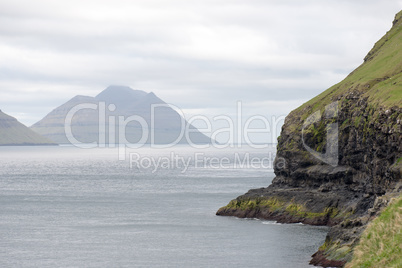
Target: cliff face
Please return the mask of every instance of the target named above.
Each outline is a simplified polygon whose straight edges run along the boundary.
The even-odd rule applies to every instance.
[[[365,58],[364,63],[355,70],[345,79],[290,113],[285,120],[278,142],[275,170],[276,177],[268,188],[254,189],[232,201],[226,206],[218,210],[217,215],[271,219],[286,223],[299,222],[310,224],[332,226],[324,243],[313,257],[311,264],[326,266],[342,266],[350,259],[352,250],[367,223],[374,218],[391,197],[400,195],[402,188],[402,50],[402,11],[396,15],[391,29],[383,38],[379,40]]]

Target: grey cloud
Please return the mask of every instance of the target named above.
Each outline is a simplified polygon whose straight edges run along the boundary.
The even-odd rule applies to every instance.
[[[157,1],[35,1],[14,0],[0,2],[0,110],[18,112],[37,115],[20,119],[24,123],[31,124],[49,112],[49,107],[54,107],[78,94],[94,96],[110,84],[123,84],[146,91],[153,91],[164,100],[186,109],[231,110],[238,99],[248,103],[275,101],[283,108],[280,112],[293,110],[294,106],[312,97],[340,80],[361,63],[364,56],[376,41],[390,28],[393,17],[402,7],[402,1],[248,1],[191,1],[187,0]],[[257,106],[262,110],[252,112],[266,113],[265,105]]]

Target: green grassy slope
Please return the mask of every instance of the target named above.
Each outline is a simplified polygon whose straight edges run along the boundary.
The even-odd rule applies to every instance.
[[[378,41],[364,59],[364,63],[356,69],[341,82],[333,86],[293,111],[299,114],[304,112],[307,105],[311,107],[313,112],[319,110],[323,110],[326,105],[336,100],[340,96],[349,91],[358,91],[363,92],[365,96],[369,97],[370,102],[386,108],[394,106],[402,107],[402,14],[401,10],[395,17],[392,28]],[[308,116],[307,114],[300,117],[304,118]],[[308,114],[312,114],[310,109]]]
[[[352,261],[346,265],[347,268],[374,267],[402,267],[402,194],[399,198],[393,201],[367,228],[364,232],[358,245],[355,247]]]
[[[50,140],[41,136],[16,120],[15,118],[8,115],[0,111],[0,145],[46,145],[55,144]]]

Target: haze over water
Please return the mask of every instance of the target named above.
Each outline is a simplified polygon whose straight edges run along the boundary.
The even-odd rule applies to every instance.
[[[130,162],[129,153],[125,161],[119,161],[117,148],[83,149],[72,147],[0,147],[0,267],[196,267],[308,267],[309,258],[324,241],[327,228],[293,224],[284,225],[269,221],[241,219],[215,216],[216,210],[249,189],[268,186],[275,175],[268,167],[234,167],[236,155],[242,159],[246,156],[258,159],[272,159],[275,148],[257,149],[246,147],[239,149],[210,149],[198,150],[184,145],[167,149],[142,148],[129,151],[144,159],[168,158],[172,155],[192,160],[185,173],[181,167],[172,165],[167,168],[156,168],[152,165],[147,169]],[[210,158],[230,159],[225,168],[215,168]],[[196,152],[205,163],[198,165],[194,161]]]

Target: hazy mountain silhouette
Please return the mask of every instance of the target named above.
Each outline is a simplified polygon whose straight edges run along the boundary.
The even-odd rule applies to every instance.
[[[13,117],[6,114],[0,110],[0,145],[56,145],[56,144],[44,137],[36,133],[21,123]]]
[[[139,90],[134,90],[129,87],[123,86],[110,86],[95,97],[81,96],[77,96],[55,109],[41,120],[33,125],[31,129],[52,140],[61,144],[75,143],[78,142],[84,143],[97,142],[101,144],[128,143],[143,143],[168,144],[177,141],[177,143],[188,143],[185,136],[181,136],[181,132],[186,126],[191,129],[189,136],[192,143],[199,144],[204,144],[211,143],[211,139],[186,122],[180,114],[170,107],[153,93],[149,93]],[[71,128],[73,140],[67,138],[66,127],[66,119],[69,113],[73,116],[71,122]],[[72,112],[73,107],[78,108],[83,108],[74,113]],[[157,106],[152,109],[153,105]]]

